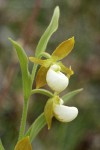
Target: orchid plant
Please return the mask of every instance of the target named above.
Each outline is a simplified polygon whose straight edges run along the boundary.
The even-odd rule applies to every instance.
[[[54,11],[54,13],[50,23],[48,27],[41,38],[38,44],[35,52],[35,56],[29,57],[26,54],[23,48],[16,42],[10,38],[9,39],[14,47],[17,53],[19,60],[22,74],[23,88],[23,95],[24,99],[23,110],[20,128],[18,141],[15,146],[14,150],[32,150],[32,142],[41,129],[47,124],[49,130],[51,128],[52,120],[53,116],[54,117],[61,122],[69,122],[73,120],[77,117],[78,113],[78,109],[75,107],[64,106],[64,102],[66,102],[80,92],[82,89],[75,90],[66,94],[62,97],[60,97],[60,93],[67,88],[70,78],[74,73],[74,72],[71,68],[71,66],[67,67],[60,61],[67,56],[72,50],[74,46],[75,40],[74,42],[74,37],[68,39],[63,42],[55,49],[51,55],[49,53],[45,52],[48,42],[52,34],[56,31],[58,27],[59,15],[59,7],[57,6]],[[27,117],[27,113],[29,101],[30,96],[36,93],[40,93],[48,96],[49,97],[44,107],[44,111],[33,123],[26,132],[26,129],[25,131]],[[31,74],[29,71],[28,64],[28,63],[30,62],[34,63]],[[52,91],[52,92],[43,88],[42,87],[46,84],[49,86]],[[36,78],[36,89],[32,89],[32,86],[35,80]],[[1,141],[0,142],[0,150],[4,150],[4,148]],[[37,65],[41,65],[39,70],[37,71]]]

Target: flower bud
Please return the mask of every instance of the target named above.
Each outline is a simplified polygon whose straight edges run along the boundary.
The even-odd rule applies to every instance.
[[[69,80],[67,76],[66,76],[61,72],[59,71],[61,70],[60,66],[55,64],[56,65],[52,65],[48,71],[46,76],[46,80],[49,87],[56,92],[60,93],[61,92],[68,86]]]

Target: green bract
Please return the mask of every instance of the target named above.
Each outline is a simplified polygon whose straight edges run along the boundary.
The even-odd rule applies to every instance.
[[[57,6],[54,11],[54,13],[52,17],[51,21],[48,27],[42,36],[38,44],[36,49],[35,56],[38,57],[42,54],[41,53],[45,51],[47,44],[49,40],[53,33],[57,30],[58,26],[59,16],[60,14],[59,7]]]
[[[30,142],[29,137],[28,136],[24,138],[17,143],[14,150],[32,150],[32,146]]]

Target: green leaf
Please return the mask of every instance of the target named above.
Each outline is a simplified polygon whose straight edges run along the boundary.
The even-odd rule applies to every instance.
[[[32,150],[32,146],[30,142],[28,135],[27,137],[25,137],[17,143],[14,150]]]
[[[13,45],[16,50],[19,60],[22,73],[23,85],[24,92],[24,96],[27,100],[29,96],[31,91],[31,87],[32,83],[31,76],[28,70],[28,58],[25,52],[21,46],[16,42],[14,41],[10,38],[9,39]]]
[[[84,89],[82,88],[80,89],[78,89],[68,93],[63,96],[62,98],[64,101],[65,102],[66,102],[72,98]]]
[[[0,150],[5,150],[1,141],[0,139]]]
[[[42,54],[41,53],[45,51],[47,44],[52,34],[56,31],[58,27],[59,15],[59,7],[57,6],[54,11],[54,13],[50,23],[48,27],[42,36],[37,46],[35,56],[38,57]]]
[[[26,135],[28,135],[29,133],[30,139],[31,143],[32,142],[36,136],[40,131],[46,124],[46,122],[45,117],[43,112],[35,121],[32,125],[30,129],[27,131]]]

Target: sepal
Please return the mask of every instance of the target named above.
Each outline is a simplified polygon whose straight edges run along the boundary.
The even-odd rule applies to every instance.
[[[36,80],[36,88],[39,88],[45,85],[46,83],[46,76],[48,69],[49,68],[46,68],[42,66],[41,66],[37,73]]]
[[[51,56],[56,58],[56,60],[60,60],[67,56],[72,50],[74,46],[75,41],[74,38],[75,37],[73,37],[69,39],[65,41],[64,41],[56,48],[52,54],[53,55]]]
[[[52,121],[53,115],[53,98],[50,98],[47,102],[44,109],[44,113],[48,127],[48,129],[50,129]]]
[[[62,64],[64,63],[60,62],[58,63],[61,68],[61,71],[66,74],[69,79],[71,75],[72,76],[74,73],[75,72],[71,69],[71,65],[69,68]]]
[[[32,62],[43,66],[46,67],[45,64],[46,64],[46,60],[44,60],[34,57],[29,57],[29,60]]]

